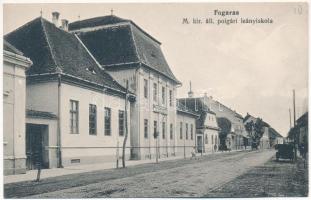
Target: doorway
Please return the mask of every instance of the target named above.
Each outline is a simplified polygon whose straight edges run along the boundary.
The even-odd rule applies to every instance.
[[[41,167],[42,168],[47,168],[49,167],[48,160],[48,151],[45,150],[45,146],[48,146],[48,125],[28,124],[26,124],[26,157],[27,155],[26,162],[26,166],[28,170],[37,169],[40,165]]]

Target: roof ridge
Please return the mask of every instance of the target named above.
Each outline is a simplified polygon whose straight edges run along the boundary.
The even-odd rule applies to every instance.
[[[81,33],[97,31],[104,29],[107,29],[112,27],[121,26],[125,26],[130,25],[130,22],[117,22],[119,23],[112,24],[100,25],[92,27],[86,27],[78,29],[70,30],[68,31],[71,33],[77,33],[75,32]]]
[[[132,27],[133,26],[129,25],[131,32],[131,37],[133,41],[134,45],[135,51],[137,55],[138,60],[143,63],[143,61],[140,57],[140,55],[139,55],[137,46],[134,34],[132,28]]]
[[[5,39],[3,39],[3,45],[6,45],[14,51],[13,53],[19,54],[19,55],[23,56],[23,52],[22,52],[16,48],[16,47],[11,44]]]
[[[10,34],[15,32],[29,25],[35,21],[43,17],[38,17],[26,23],[14,30],[8,33],[3,37],[5,37]]]
[[[81,44],[88,54],[93,60],[96,64],[100,71],[100,73],[105,73],[105,75],[109,76],[115,84],[116,84],[120,87],[125,90],[125,87],[124,87],[115,80],[110,74],[105,72],[105,70],[98,62],[88,49],[84,44],[77,34],[73,34],[80,44]]]
[[[134,22],[131,20],[128,21],[133,25],[146,36],[150,39],[158,44],[159,44],[160,47],[162,43],[154,37],[152,36],[139,26]]]
[[[83,47],[89,55],[94,61],[99,68],[100,70],[104,70],[104,69],[98,62],[88,49],[80,39],[77,34],[73,33],[73,34],[75,37]]]
[[[46,31],[45,25],[44,24],[46,20],[41,17],[40,20],[41,20],[41,24],[45,38],[46,41],[48,45],[49,51],[51,55],[52,59],[55,64],[56,67],[61,67],[57,64],[55,57],[55,56],[52,49],[48,36],[47,32]]]

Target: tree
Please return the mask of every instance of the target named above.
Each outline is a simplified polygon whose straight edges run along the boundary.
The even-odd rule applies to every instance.
[[[228,119],[224,117],[219,117],[221,118],[217,118],[217,122],[220,129],[219,133],[220,149],[226,150],[227,149],[226,142],[227,135],[230,134],[231,130],[232,123],[231,125],[230,119],[229,121]]]
[[[246,122],[245,128],[249,135],[252,141],[252,149],[256,148],[257,150],[260,143],[260,139],[262,138],[264,131],[264,123],[262,119],[258,118],[257,118],[255,122],[251,121],[247,123]]]

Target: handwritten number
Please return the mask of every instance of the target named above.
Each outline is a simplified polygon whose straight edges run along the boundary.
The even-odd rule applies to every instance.
[[[298,6],[294,8],[295,14],[301,15],[303,11],[302,7],[303,6],[299,5]]]

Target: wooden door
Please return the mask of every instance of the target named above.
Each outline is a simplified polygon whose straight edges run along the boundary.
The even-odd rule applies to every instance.
[[[42,164],[43,163],[42,150],[43,150],[42,145],[42,127],[39,125],[27,124],[26,131],[26,154],[27,158],[26,163],[27,166],[26,166],[28,170],[37,169],[38,164]]]

